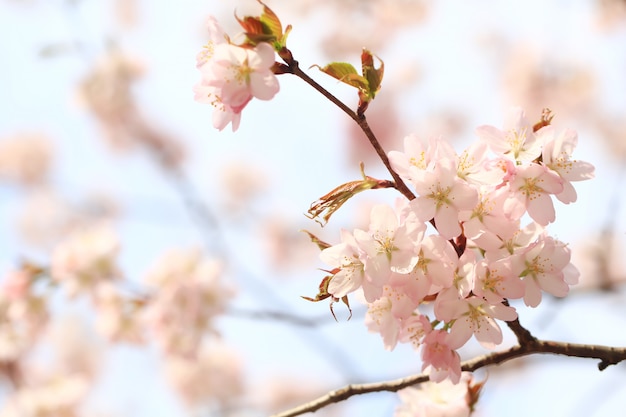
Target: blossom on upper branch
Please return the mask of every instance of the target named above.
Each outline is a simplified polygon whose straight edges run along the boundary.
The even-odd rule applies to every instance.
[[[231,43],[215,19],[211,16],[208,21],[209,32],[211,39],[202,51],[197,56],[197,66],[201,74],[201,81],[194,87],[195,97],[197,101],[211,104],[214,108],[213,119],[214,127],[221,130],[231,122],[233,131],[238,129],[241,117],[241,112],[250,101],[255,97],[262,100],[270,100],[279,90],[279,85],[277,79],[272,70],[275,61],[273,47],[266,43],[260,43],[253,47],[248,45],[240,46]]]

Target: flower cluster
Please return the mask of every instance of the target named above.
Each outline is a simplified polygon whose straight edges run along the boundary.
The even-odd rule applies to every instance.
[[[241,117],[241,112],[254,97],[263,100],[271,100],[279,90],[279,85],[276,77],[272,71],[275,60],[275,53],[273,48],[270,44],[261,42],[254,46],[233,44],[213,16],[209,18],[207,24],[210,37],[209,41],[197,56],[197,67],[201,74],[201,81],[194,87],[195,97],[197,101],[211,104],[214,108],[213,119],[213,126],[221,130],[230,123],[233,131],[238,129]]]
[[[394,169],[417,193],[416,199],[398,201],[396,208],[380,204],[372,209],[369,230],[342,231],[340,243],[322,250],[321,259],[334,269],[327,291],[337,300],[359,289],[369,305],[366,321],[370,330],[381,333],[386,349],[392,350],[398,342],[411,342],[416,349],[421,348],[423,370],[428,370],[432,381],[450,380],[456,384],[462,376],[458,351],[472,336],[485,347],[491,349],[502,342],[502,332],[496,320],[513,321],[518,317],[516,311],[506,300],[523,298],[526,305],[536,307],[541,301],[543,291],[562,298],[578,278],[578,271],[570,262],[570,251],[565,244],[548,235],[544,227],[556,219],[551,195],[565,203],[576,201],[576,193],[571,182],[592,178],[594,169],[590,163],[570,159],[577,142],[577,135],[573,130],[556,131],[547,118],[535,126],[529,123],[521,109],[514,109],[503,130],[488,126],[479,127],[476,132],[480,140],[459,154],[443,140],[431,140],[426,146],[415,136],[406,136],[404,152],[390,151],[389,158]],[[434,319],[419,311],[419,306],[433,302]],[[532,221],[523,226],[526,213]]]

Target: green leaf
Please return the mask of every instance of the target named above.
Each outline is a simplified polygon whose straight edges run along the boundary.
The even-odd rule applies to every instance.
[[[258,2],[263,5],[263,13],[260,17],[260,20],[268,32],[265,33],[274,35],[277,39],[281,39],[283,34],[282,29],[282,25],[279,19],[275,13],[261,1]]]
[[[368,82],[366,78],[358,74],[353,65],[343,62],[334,62],[322,67],[315,65],[313,66],[318,68],[323,72],[342,82],[364,91],[368,91],[369,89]]]
[[[375,68],[373,59],[374,55],[366,49],[364,49],[361,55],[362,68],[363,76],[367,79],[369,88],[368,89],[368,98],[373,99],[380,89],[384,73],[384,63],[380,58],[376,57],[380,63],[379,68]]]

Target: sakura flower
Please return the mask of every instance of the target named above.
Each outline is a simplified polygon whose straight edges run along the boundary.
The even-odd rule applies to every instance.
[[[511,257],[507,257],[490,263],[485,259],[476,264],[475,273],[476,280],[474,284],[473,292],[478,296],[483,298],[492,304],[500,303],[505,299],[515,299],[522,298],[525,292],[525,287],[523,281],[512,270]]]
[[[450,381],[446,380],[439,382],[427,381],[415,387],[408,387],[397,392],[402,402],[397,408],[393,417],[469,417],[471,413],[471,409],[468,403],[468,386],[471,379],[471,375],[463,372],[461,383],[455,384]]]
[[[380,283],[387,281],[392,271],[403,273],[412,270],[418,260],[415,252],[416,244],[423,234],[425,227],[422,223],[414,222],[408,222],[400,225],[396,214],[390,206],[384,205],[377,205],[372,208],[370,218],[371,222],[369,233],[359,229],[354,231],[354,237],[360,249],[365,253],[364,260],[365,272],[371,277],[373,282]]]
[[[422,370],[430,370],[430,380],[434,382],[440,382],[448,378],[454,385],[460,381],[461,373],[460,356],[450,345],[448,341],[449,334],[443,330],[433,330],[424,337],[422,349],[422,359],[423,363]]]
[[[398,339],[401,343],[406,343],[410,342],[416,351],[422,344],[422,341],[425,335],[429,333],[432,329],[431,324],[427,316],[418,313],[400,321],[400,329]]]
[[[279,91],[279,85],[277,79],[272,70],[275,61],[273,47],[266,43],[260,43],[253,48],[239,46],[232,44],[214,18],[209,18],[208,24],[211,40],[197,56],[197,66],[201,74],[201,81],[194,87],[195,97],[197,101],[211,104],[215,109],[213,115],[213,126],[221,130],[231,122],[233,131],[237,130],[240,122],[241,112],[253,97],[263,100],[270,100]]]
[[[549,194],[559,194],[564,190],[563,181],[557,174],[543,166],[533,163],[529,165],[518,167],[514,178],[510,181],[509,186],[511,193],[505,204],[504,209],[512,219],[519,219],[526,210],[530,217],[538,223],[544,226],[555,220],[555,210]]]
[[[526,117],[524,111],[520,108],[513,108],[507,116],[503,130],[498,129],[492,126],[483,125],[476,129],[476,133],[481,139],[487,143],[492,151],[498,155],[502,155],[515,161],[522,162],[529,162],[535,160],[541,153],[541,147],[542,143],[536,138],[533,132],[533,126]]]
[[[470,210],[462,210],[459,214],[459,219],[463,224],[463,231],[465,236],[470,239],[480,248],[487,250],[499,247],[502,240],[511,237],[519,228],[519,221],[513,220],[505,215],[504,208],[504,203],[509,197],[509,193],[505,187],[494,190],[486,189],[480,193],[478,203]]]
[[[569,286],[577,283],[579,275],[578,271],[570,262],[571,253],[565,244],[548,236],[541,236],[538,240],[512,259],[513,270],[523,279],[525,286],[524,303],[531,307],[536,307],[542,299],[541,290],[545,291],[557,297],[564,297],[569,291]]]
[[[458,263],[458,257],[455,251],[446,239],[438,235],[430,235],[425,238],[420,246],[418,251],[419,257],[415,270],[429,278],[432,284],[441,288],[445,288],[451,286]]]
[[[495,319],[506,321],[511,321],[517,319],[517,314],[514,308],[504,305],[500,303],[492,304],[481,298],[475,296],[471,296],[465,299],[446,302],[442,302],[439,309],[437,310],[438,318],[447,322],[453,322],[447,341],[450,346],[454,348],[459,348],[465,344],[473,334],[476,338],[478,342],[486,348],[493,349],[502,342],[503,338],[501,330]]]
[[[594,167],[590,163],[571,159],[571,155],[577,144],[577,133],[569,128],[558,134],[553,126],[546,126],[538,131],[537,135],[542,137],[545,143],[542,153],[542,160],[544,165],[557,173],[563,181],[563,191],[555,195],[562,202],[567,204],[576,201],[577,197],[576,191],[571,183],[573,181],[580,181],[593,178],[594,174]]]
[[[368,328],[371,332],[379,332],[383,339],[385,349],[390,351],[394,349],[397,343],[399,330],[399,320],[394,317],[392,313],[392,302],[390,298],[383,296],[369,305],[368,311],[366,316],[365,323]]]
[[[360,258],[360,251],[354,238],[347,230],[341,230],[341,237],[342,243],[324,249],[320,254],[321,260],[327,264],[340,269],[333,277],[329,285],[328,290],[335,298],[340,298],[357,289],[362,285],[364,278],[364,266]]]
[[[433,170],[423,171],[416,173],[415,189],[419,195],[411,204],[419,219],[426,221],[434,218],[437,229],[444,238],[451,239],[461,234],[461,228],[459,224],[459,210],[468,210],[473,208],[478,201],[478,194],[476,189],[457,177],[455,170],[450,163],[440,162],[435,165]]]

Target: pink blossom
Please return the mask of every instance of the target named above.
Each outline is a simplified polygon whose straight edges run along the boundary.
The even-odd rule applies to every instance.
[[[370,227],[368,233],[358,229],[354,231],[354,237],[360,249],[364,252],[363,261],[366,274],[376,283],[383,284],[388,280],[391,272],[405,273],[411,271],[417,262],[416,246],[423,235],[425,228],[423,224],[416,221],[410,221],[404,224],[400,224],[396,214],[390,206],[384,205],[377,205],[372,208],[370,218]]]
[[[544,226],[555,220],[555,210],[549,194],[560,194],[563,190],[563,181],[557,174],[543,166],[533,163],[529,165],[518,167],[515,176],[509,183],[509,188],[511,193],[504,206],[505,211],[514,219],[519,219],[526,210],[531,218],[540,224]]]
[[[419,196],[410,203],[421,221],[428,221],[434,218],[437,229],[444,238],[451,239],[461,234],[462,230],[459,224],[459,210],[468,210],[473,208],[478,201],[478,194],[476,189],[456,176],[456,172],[450,163],[436,163],[432,171],[421,171],[415,174],[416,180],[414,184]]]
[[[385,349],[390,351],[394,349],[398,340],[398,334],[400,329],[399,320],[392,314],[392,300],[388,297],[384,296],[369,304],[368,311],[365,320],[365,324],[371,332],[378,332],[382,336]]]
[[[525,292],[525,287],[523,281],[512,270],[511,257],[507,257],[490,263],[486,260],[482,260],[475,267],[476,279],[473,290],[474,294],[483,298],[492,304],[500,303],[506,299],[517,299],[522,298]]]
[[[440,382],[448,378],[455,384],[459,382],[461,374],[460,355],[450,345],[448,341],[449,334],[443,330],[433,330],[424,337],[422,349],[422,371],[428,369],[430,372],[430,380],[434,382]]]
[[[341,230],[341,237],[342,242],[325,249],[319,254],[322,261],[334,268],[340,268],[339,272],[335,273],[328,286],[328,292],[338,299],[356,290],[363,284],[364,278],[364,266],[360,256],[361,252],[355,239],[347,230]],[[371,301],[373,301],[378,297],[374,297]]]
[[[428,381],[414,387],[408,387],[397,392],[402,402],[397,408],[393,417],[469,417],[471,413],[470,407],[468,403],[468,385],[471,375],[467,373],[463,373],[461,383],[455,384],[453,382],[446,380],[439,382]]]
[[[447,322],[453,322],[447,342],[452,348],[459,348],[465,344],[473,334],[477,341],[486,348],[493,349],[502,342],[503,338],[501,330],[495,319],[506,321],[511,321],[517,319],[517,314],[514,308],[506,306],[500,303],[492,304],[481,298],[475,296],[471,296],[462,300],[455,300],[441,303],[438,312],[438,318]]]
[[[423,337],[432,331],[432,326],[427,316],[417,313],[415,313],[407,318],[400,321],[400,329],[398,339],[401,343],[406,343],[410,342],[416,351],[422,344]]]
[[[516,256],[512,258],[513,270],[523,279],[526,291],[524,297],[525,304],[531,307],[536,307],[542,299],[541,290],[545,291],[557,297],[564,297],[569,291],[569,286],[577,282],[579,273],[570,263],[571,252],[567,246],[549,236],[541,236],[538,240]]]
[[[556,129],[552,126],[546,126],[538,131],[538,136],[541,136],[545,143],[542,153],[542,160],[544,165],[557,173],[563,181],[564,190],[555,195],[561,202],[568,204],[577,200],[577,194],[571,182],[590,179],[594,177],[594,167],[590,163],[571,159],[571,156],[577,144],[577,133],[571,129],[567,129],[562,132],[557,134]]]
[[[505,187],[494,190],[486,190],[480,193],[478,203],[470,210],[462,210],[459,214],[459,220],[462,222],[464,235],[482,249],[488,250],[497,248],[501,243],[502,239],[506,239],[512,236],[519,228],[519,221],[507,217],[504,211],[504,204],[510,194]]]
[[[273,47],[266,43],[260,43],[252,49],[232,44],[214,18],[209,18],[208,23],[211,40],[197,56],[197,66],[201,74],[201,81],[194,86],[195,99],[200,102],[209,103],[214,107],[213,120],[214,127],[221,130],[231,122],[233,131],[239,127],[242,109],[255,97],[262,100],[270,100],[279,90],[278,81],[272,70],[275,60],[275,55]]]
[[[476,134],[489,145],[490,149],[497,155],[501,155],[518,162],[529,162],[535,160],[541,153],[541,147],[542,143],[536,138],[533,132],[533,125],[529,121],[521,108],[513,108],[509,113],[505,121],[503,131],[492,126],[483,125],[476,129]]]

